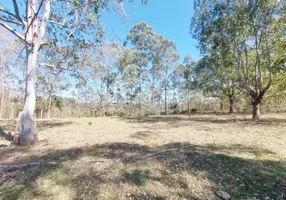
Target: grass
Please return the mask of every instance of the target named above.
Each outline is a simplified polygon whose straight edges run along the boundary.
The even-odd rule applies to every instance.
[[[27,167],[20,169],[0,169],[0,199],[134,199],[220,199],[216,195],[216,191],[220,189],[230,194],[232,199],[286,199],[286,121],[284,115],[265,115],[259,123],[250,121],[248,116],[232,116],[196,115],[191,117],[183,116],[172,116],[137,118],[94,118],[41,121],[37,123],[39,127],[38,138],[43,141],[32,147],[24,147],[8,146],[6,139],[0,140],[0,164],[17,164],[31,162],[41,162],[41,166]],[[13,123],[9,121],[0,121],[2,138],[13,129]],[[58,165],[49,165],[48,162],[56,162]]]

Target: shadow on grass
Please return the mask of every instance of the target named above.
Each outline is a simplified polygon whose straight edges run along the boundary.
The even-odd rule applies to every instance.
[[[10,142],[13,142],[14,140],[14,136],[11,132],[15,132],[16,122],[15,120],[0,120],[0,139],[4,139]],[[47,129],[57,127],[67,126],[68,125],[73,124],[73,122],[68,121],[50,120],[45,120],[43,121],[38,121],[37,124],[37,131],[41,131]]]
[[[42,121],[37,121],[37,130],[41,131],[47,129],[57,127],[61,127],[73,124],[75,122],[68,121],[52,120],[40,120]]]
[[[0,139],[4,139],[10,142],[13,142],[14,140],[14,136],[10,133],[12,132],[7,133],[3,131],[1,127],[0,128]]]
[[[120,118],[123,120],[130,123],[151,124],[165,123],[175,127],[186,125],[187,125],[188,122],[200,122],[205,123],[226,124],[234,124],[254,126],[259,125],[271,126],[272,125],[286,125],[286,118],[277,118],[269,117],[265,116],[265,117],[258,121],[254,121],[251,119],[243,118],[243,116],[239,116],[239,114],[237,118],[232,117],[234,116],[218,115],[205,115],[199,114],[201,115],[192,115],[188,116],[184,115],[170,116],[152,116],[139,118],[137,117],[132,117]]]
[[[161,146],[152,147],[126,143],[112,143],[110,144],[105,144],[59,151],[53,151],[40,157],[34,156],[21,160],[21,162],[43,162],[42,166],[34,167],[27,167],[23,169],[0,171],[0,199],[17,199],[22,198],[29,192],[31,196],[43,198],[50,195],[39,189],[37,185],[39,179],[47,176],[48,180],[52,180],[53,186],[63,186],[70,184],[76,195],[76,199],[92,199],[96,197],[100,198],[103,186],[109,187],[108,194],[123,199],[168,199],[171,197],[182,199],[214,199],[215,190],[222,189],[230,194],[233,199],[246,199],[254,196],[259,199],[264,199],[266,196],[274,199],[285,199],[286,191],[286,165],[285,161],[281,161],[253,159],[248,159],[225,154],[225,152],[234,153],[237,149],[241,152],[272,154],[272,151],[241,146],[228,147],[222,146],[204,146],[194,145],[187,143],[172,143]],[[160,190],[153,194],[144,187],[149,184],[153,185],[160,184],[166,189],[166,194]],[[85,163],[80,159],[87,156],[93,158],[96,165],[91,165],[90,162]],[[77,165],[80,162],[80,169],[85,171],[79,174],[72,170],[72,167]],[[190,176],[195,178],[197,182],[189,182],[185,176]],[[204,188],[203,194],[195,191],[198,187]],[[48,166],[47,162],[58,162],[58,165]],[[124,187],[121,185],[127,185],[131,190]],[[70,164],[65,165],[66,161]],[[113,184],[114,188],[110,189]]]
[[[137,132],[133,134],[130,136],[131,138],[140,139],[144,139],[148,137],[149,137],[152,132],[150,131],[137,131]]]

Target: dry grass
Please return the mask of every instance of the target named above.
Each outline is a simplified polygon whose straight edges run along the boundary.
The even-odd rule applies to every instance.
[[[260,122],[252,122],[248,116],[235,116],[195,115],[190,117],[184,116],[165,116],[140,118],[94,118],[59,120],[38,121],[38,137],[41,142],[32,147],[18,147],[9,145],[9,131],[13,130],[13,121],[0,121],[0,134],[4,139],[0,140],[0,164],[18,164],[30,162],[41,162],[42,165],[20,169],[0,170],[0,199],[165,199],[218,199],[214,192],[221,189],[229,193],[233,199],[245,199],[249,198],[266,199],[286,199],[286,122],[285,115],[264,115]],[[47,163],[52,161],[59,163],[55,166]]]

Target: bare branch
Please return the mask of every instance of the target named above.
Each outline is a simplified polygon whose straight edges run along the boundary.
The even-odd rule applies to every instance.
[[[57,66],[52,64],[46,63],[41,63],[38,65],[45,67],[47,67],[56,73],[52,73],[55,75],[56,75],[60,74],[63,70],[67,70],[67,68]]]
[[[46,63],[41,63],[39,65],[41,66],[45,66],[50,68],[51,69],[55,70],[55,69],[58,67],[52,64]]]
[[[21,22],[17,21],[4,18],[0,17],[0,21],[1,20],[5,22],[14,24],[22,26],[23,24]]]
[[[58,22],[51,20],[49,20],[48,23],[50,23],[60,26],[70,29],[72,29],[78,26],[78,25],[69,26],[63,23]]]
[[[26,43],[28,43],[25,39],[25,37],[21,34],[15,30],[11,28],[11,27],[4,23],[0,22],[0,25],[4,27],[6,29],[12,33],[20,39]]]
[[[1,7],[0,6],[0,11],[1,11],[7,14],[16,19],[18,19],[16,15]]]
[[[25,36],[25,40],[27,38],[27,34],[34,21],[37,17],[40,10],[43,4],[43,1],[45,0],[42,0],[36,13],[34,12],[36,11],[33,11],[34,13],[32,20],[31,20],[26,29]],[[33,8],[32,6],[31,8]]]
[[[47,163],[41,162],[33,162],[29,163],[22,164],[12,165],[2,165],[1,163],[0,168],[5,169],[20,169],[26,167],[40,166],[45,164],[48,165],[58,165],[58,162],[45,162]]]
[[[19,19],[17,20],[22,21],[21,17],[20,16],[19,10],[16,0],[13,0],[13,4],[15,13],[16,15],[16,19]]]

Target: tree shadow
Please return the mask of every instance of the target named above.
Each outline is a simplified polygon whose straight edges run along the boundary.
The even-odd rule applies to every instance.
[[[139,117],[141,118],[135,117],[130,117],[120,118],[126,122],[131,123],[135,123],[153,125],[160,123],[164,123],[174,127],[185,126],[187,126],[189,122],[214,123],[212,124],[235,124],[252,126],[263,125],[267,126],[280,125],[286,125],[286,118],[282,118],[266,117],[268,116],[262,117],[259,121],[255,121],[251,119],[248,119],[242,116],[238,116],[214,115],[207,115],[202,114],[198,115],[192,115],[188,116],[184,115],[170,116],[157,116]]]
[[[0,140],[2,138],[10,142],[13,142],[14,140],[14,136],[10,133],[12,132],[7,133],[3,131],[1,127],[0,128]]]
[[[14,136],[11,132],[15,132],[16,122],[15,120],[9,120],[1,121],[0,119],[0,139],[2,138],[10,142],[13,142],[14,140]],[[73,124],[74,122],[69,121],[51,120],[47,120],[43,121],[38,121],[37,124],[37,131],[42,131],[51,128],[57,127],[61,127]]]
[[[41,121],[37,121],[37,130],[41,131],[43,130],[52,128],[57,127],[61,127],[73,124],[75,123],[71,121],[51,120],[46,120],[42,121],[41,119]]]
[[[94,145],[89,147],[64,150],[53,151],[42,156],[32,156],[18,161],[23,163],[32,162],[43,162],[41,166],[10,170],[0,171],[0,196],[3,199],[17,199],[23,196],[25,191],[30,190],[33,195],[45,196],[45,194],[36,187],[38,179],[46,176],[54,178],[53,184],[58,185],[64,185],[70,182],[72,183],[72,190],[76,192],[77,199],[91,199],[95,197],[99,197],[103,190],[102,187],[115,185],[112,192],[121,199],[167,199],[172,195],[177,198],[200,199],[213,199],[215,195],[215,190],[222,189],[230,194],[233,199],[246,199],[254,196],[259,199],[263,199],[267,197],[274,199],[285,199],[286,189],[286,161],[262,160],[258,158],[251,159],[229,155],[235,152],[246,152],[256,154],[259,152],[266,154],[273,154],[273,152],[263,149],[256,149],[241,145],[232,147],[207,145],[207,146],[194,145],[189,143],[171,143],[160,146],[150,146],[126,143],[109,143]],[[153,186],[159,184],[166,192],[151,193],[145,188],[149,185]],[[49,175],[58,171],[63,177],[60,179],[54,179],[59,176],[54,176]],[[205,189],[204,194],[196,193],[195,189],[201,187]],[[56,165],[48,166],[49,161],[59,163]],[[187,177],[192,177],[197,180],[191,183]],[[86,157],[91,158],[87,163],[81,159]],[[75,170],[71,169],[77,165],[80,167]],[[82,173],[77,173],[78,169],[85,171]],[[128,193],[128,195],[123,197],[121,193]],[[10,184],[4,184],[3,181],[9,182]],[[127,188],[133,188],[130,192]],[[126,184],[128,187],[121,186]]]
[[[144,139],[148,137],[149,137],[152,132],[150,131],[137,131],[137,132],[133,134],[130,136],[131,138],[140,139]]]

